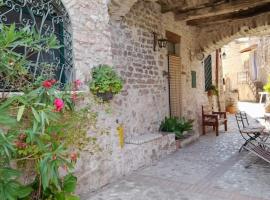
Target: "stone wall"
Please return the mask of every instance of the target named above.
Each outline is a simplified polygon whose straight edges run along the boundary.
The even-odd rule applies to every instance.
[[[125,175],[138,168],[150,164],[175,150],[174,135],[169,135],[143,145],[126,145],[122,150],[119,146],[118,136],[116,130],[120,123],[123,124],[126,137],[153,133],[157,133],[160,122],[168,113],[168,102],[167,81],[162,72],[166,69],[166,51],[153,52],[152,47],[152,31],[156,31],[160,25],[161,17],[160,8],[155,4],[148,3],[135,5],[128,15],[121,21],[111,21],[108,12],[108,1],[104,0],[93,0],[89,1],[77,0],[64,0],[63,2],[69,12],[72,24],[74,63],[76,74],[76,78],[84,81],[85,90],[87,90],[87,83],[90,78],[90,71],[93,66],[104,63],[113,65],[125,81],[125,87],[122,93],[116,96],[110,105],[94,105],[94,110],[98,113],[97,122],[97,128],[106,130],[105,134],[99,134],[93,130],[89,130],[89,135],[93,136],[97,136],[97,142],[101,150],[93,154],[87,151],[82,153],[76,167],[75,172],[79,179],[78,193],[81,194],[97,189],[122,176]]]
[[[168,94],[168,87],[167,78],[163,76],[163,71],[167,71],[166,64],[166,51],[163,50],[154,52],[153,49],[153,32],[161,33],[162,29],[160,7],[156,4],[148,2],[142,2],[135,4],[127,15],[125,16],[121,22],[115,21],[111,21],[112,45],[113,63],[117,70],[118,70],[125,82],[124,91],[117,98],[115,102],[120,111],[119,116],[119,121],[124,124],[127,137],[131,137],[153,132],[157,132],[161,121],[169,113]]]
[[[107,1],[105,0],[62,0],[62,1],[68,12],[70,16],[72,25],[73,45],[74,62],[76,79],[79,79],[84,81],[88,81],[90,77],[90,70],[92,67],[101,63],[105,63],[112,64],[111,47],[111,38],[109,28],[109,17]]]

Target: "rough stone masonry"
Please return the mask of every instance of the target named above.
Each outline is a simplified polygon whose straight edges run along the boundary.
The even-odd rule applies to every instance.
[[[124,80],[125,84],[122,93],[115,98],[111,104],[111,114],[100,110],[98,122],[100,126],[104,126],[109,130],[109,134],[99,138],[99,143],[105,151],[93,156],[87,153],[83,154],[76,171],[79,176],[80,187],[77,192],[82,193],[96,189],[144,165],[150,164],[155,160],[173,151],[173,138],[168,137],[148,144],[141,148],[130,146],[123,150],[119,149],[116,129],[118,121],[124,125],[126,137],[135,137],[146,134],[157,133],[161,120],[169,114],[168,89],[168,78],[162,74],[168,70],[167,52],[164,48],[154,52],[152,31],[164,35],[166,30],[173,32],[181,36],[180,54],[182,65],[181,79],[182,103],[182,115],[195,120],[194,127],[196,134],[200,132],[201,105],[208,101],[204,88],[204,71],[202,63],[196,59],[196,53],[201,50],[206,54],[220,47],[231,39],[239,36],[250,35],[262,31],[266,32],[269,22],[269,15],[249,19],[245,22],[229,23],[223,26],[210,26],[201,28],[188,26],[183,22],[176,21],[172,13],[162,14],[160,5],[154,1],[138,0],[90,0],[62,0],[70,16],[72,23],[74,65],[76,72],[76,79],[81,79],[86,83],[90,78],[90,71],[93,66],[106,63],[114,66]],[[197,88],[191,88],[191,70],[196,71],[197,75]]]

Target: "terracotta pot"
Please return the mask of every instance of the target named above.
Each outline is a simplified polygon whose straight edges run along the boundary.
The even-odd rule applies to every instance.
[[[213,96],[213,91],[212,90],[208,90],[207,93],[207,95],[210,96],[208,97]]]
[[[175,140],[176,148],[176,149],[180,149],[181,145],[181,140]]]
[[[227,106],[226,109],[226,111],[230,113],[231,114],[235,114],[237,111],[235,106]]]
[[[97,93],[97,96],[103,100],[106,101],[112,100],[113,98],[113,93],[111,92],[107,92],[105,93]]]

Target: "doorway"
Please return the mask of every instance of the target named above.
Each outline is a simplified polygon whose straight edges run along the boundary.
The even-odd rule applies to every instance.
[[[168,80],[169,88],[169,102],[170,116],[173,117],[181,117],[181,113],[182,109],[181,107],[182,103],[181,82],[181,68],[180,47],[180,36],[171,32],[167,31],[166,36],[168,40],[168,44],[167,48],[168,52],[168,68],[169,76]]]

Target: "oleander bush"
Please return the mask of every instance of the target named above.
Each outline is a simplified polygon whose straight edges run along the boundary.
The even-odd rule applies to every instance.
[[[95,122],[96,113],[91,113],[87,108],[75,109],[76,103],[81,97],[75,92],[71,92],[77,89],[81,83],[78,81],[64,86],[54,79],[50,73],[37,77],[33,78],[27,69],[31,62],[26,55],[22,55],[15,51],[17,47],[26,47],[30,49],[32,53],[35,53],[53,48],[59,48],[59,43],[54,35],[46,36],[48,37],[37,36],[34,31],[28,28],[15,28],[15,25],[8,26],[0,25],[0,74],[1,80],[9,85],[16,86],[22,95],[4,95],[0,100],[0,200],[76,200],[80,198],[74,194],[76,187],[77,179],[72,172],[79,155],[79,151],[84,149],[89,143],[94,144],[96,138],[91,138],[86,134],[91,122]]]

